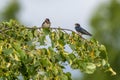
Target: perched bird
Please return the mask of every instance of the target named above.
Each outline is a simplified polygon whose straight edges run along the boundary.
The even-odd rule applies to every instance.
[[[51,23],[49,19],[47,17],[44,22],[42,24],[42,28],[49,28],[51,25]]]
[[[81,27],[79,23],[76,23],[75,26],[75,30],[79,33],[91,36],[93,35],[91,34],[87,31]]]

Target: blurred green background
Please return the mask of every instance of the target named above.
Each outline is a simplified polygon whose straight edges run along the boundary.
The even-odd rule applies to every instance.
[[[116,71],[117,75],[115,76],[111,76],[110,73],[105,73],[104,71],[98,70],[94,72],[96,73],[92,74],[84,74],[83,72],[82,78],[78,76],[75,78],[74,76],[74,80],[120,80],[120,0],[110,0],[105,3],[102,3],[98,5],[92,13],[90,17],[89,21],[91,28],[92,33],[94,38],[106,46],[108,53],[109,61],[111,65],[112,68]],[[9,21],[11,19],[15,19],[19,21],[19,17],[15,16],[20,13],[19,12],[21,8],[20,4],[19,6],[19,1],[17,0],[13,0],[9,2],[10,3],[6,5],[0,12],[0,22],[5,21]]]
[[[90,75],[85,74],[83,78],[83,80],[120,80],[120,0],[109,0],[109,2],[107,3],[101,4],[97,9],[92,16],[90,20],[90,23],[92,27],[92,30],[94,34],[94,38],[96,39],[106,46],[108,53],[109,61],[111,65],[112,68],[116,71],[117,75],[115,76],[110,76],[110,74],[108,73],[104,73],[103,71],[97,70],[94,74]]]

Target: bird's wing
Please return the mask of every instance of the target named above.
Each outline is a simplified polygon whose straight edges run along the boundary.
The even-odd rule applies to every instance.
[[[92,36],[89,32],[82,28],[81,29],[81,33],[84,34]]]

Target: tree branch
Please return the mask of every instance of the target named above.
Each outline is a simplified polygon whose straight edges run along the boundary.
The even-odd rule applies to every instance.
[[[50,27],[50,29],[60,29],[61,30],[73,32],[78,35],[79,35],[82,39],[87,40],[84,38],[78,33],[72,30],[68,29],[60,28],[61,27],[58,28]],[[42,29],[42,27],[37,28],[33,28],[27,27],[29,29]]]
[[[59,28],[49,28],[52,29],[60,29],[61,30],[73,32],[78,35],[82,38],[84,39],[80,34],[74,31],[69,29]]]
[[[72,30],[68,29],[60,28],[61,27],[57,28],[52,27],[49,29],[57,29],[58,30],[59,29],[64,31],[68,31],[73,32],[81,37],[82,39],[87,40],[84,38],[78,33]],[[37,27],[33,28],[35,27],[29,28],[31,27],[25,27],[28,29],[38,29],[42,29],[42,27],[38,27],[38,28]],[[0,33],[2,33],[2,32],[10,29],[11,28],[7,28],[4,30],[0,30]]]

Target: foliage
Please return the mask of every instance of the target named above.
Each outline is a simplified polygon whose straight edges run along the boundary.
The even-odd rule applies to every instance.
[[[115,76],[110,76],[109,73],[104,73],[101,71],[96,71],[95,74],[91,75],[85,75],[84,80],[89,80],[87,79],[92,80],[120,80],[120,73],[119,75],[120,69],[120,57],[119,59],[120,53],[120,21],[119,23],[120,19],[120,4],[119,0],[110,0],[110,3],[109,1],[106,3],[100,5],[97,10],[93,16],[91,20],[91,24],[93,28],[93,31],[95,35],[94,38],[95,38],[105,45],[107,48],[109,55],[108,54],[109,60],[109,61],[112,67],[116,72],[117,73],[119,73]]]
[[[19,75],[20,76],[26,80],[28,79],[39,80],[71,80],[71,73],[69,72],[64,72],[63,70],[65,69],[64,65],[70,65],[72,69],[78,69],[83,72],[90,74],[91,74],[97,69],[95,68],[99,68],[105,71],[109,71],[113,74],[115,74],[115,73],[110,66],[108,62],[107,54],[106,49],[103,45],[99,44],[98,41],[92,39],[88,41],[84,39],[74,32],[72,32],[68,34],[68,32],[60,28],[56,29],[50,28],[41,28],[39,29],[35,27],[31,28],[21,25],[12,19],[10,22],[4,22],[0,23],[0,79],[8,79],[12,80],[19,79]],[[67,50],[68,47],[72,51]]]

